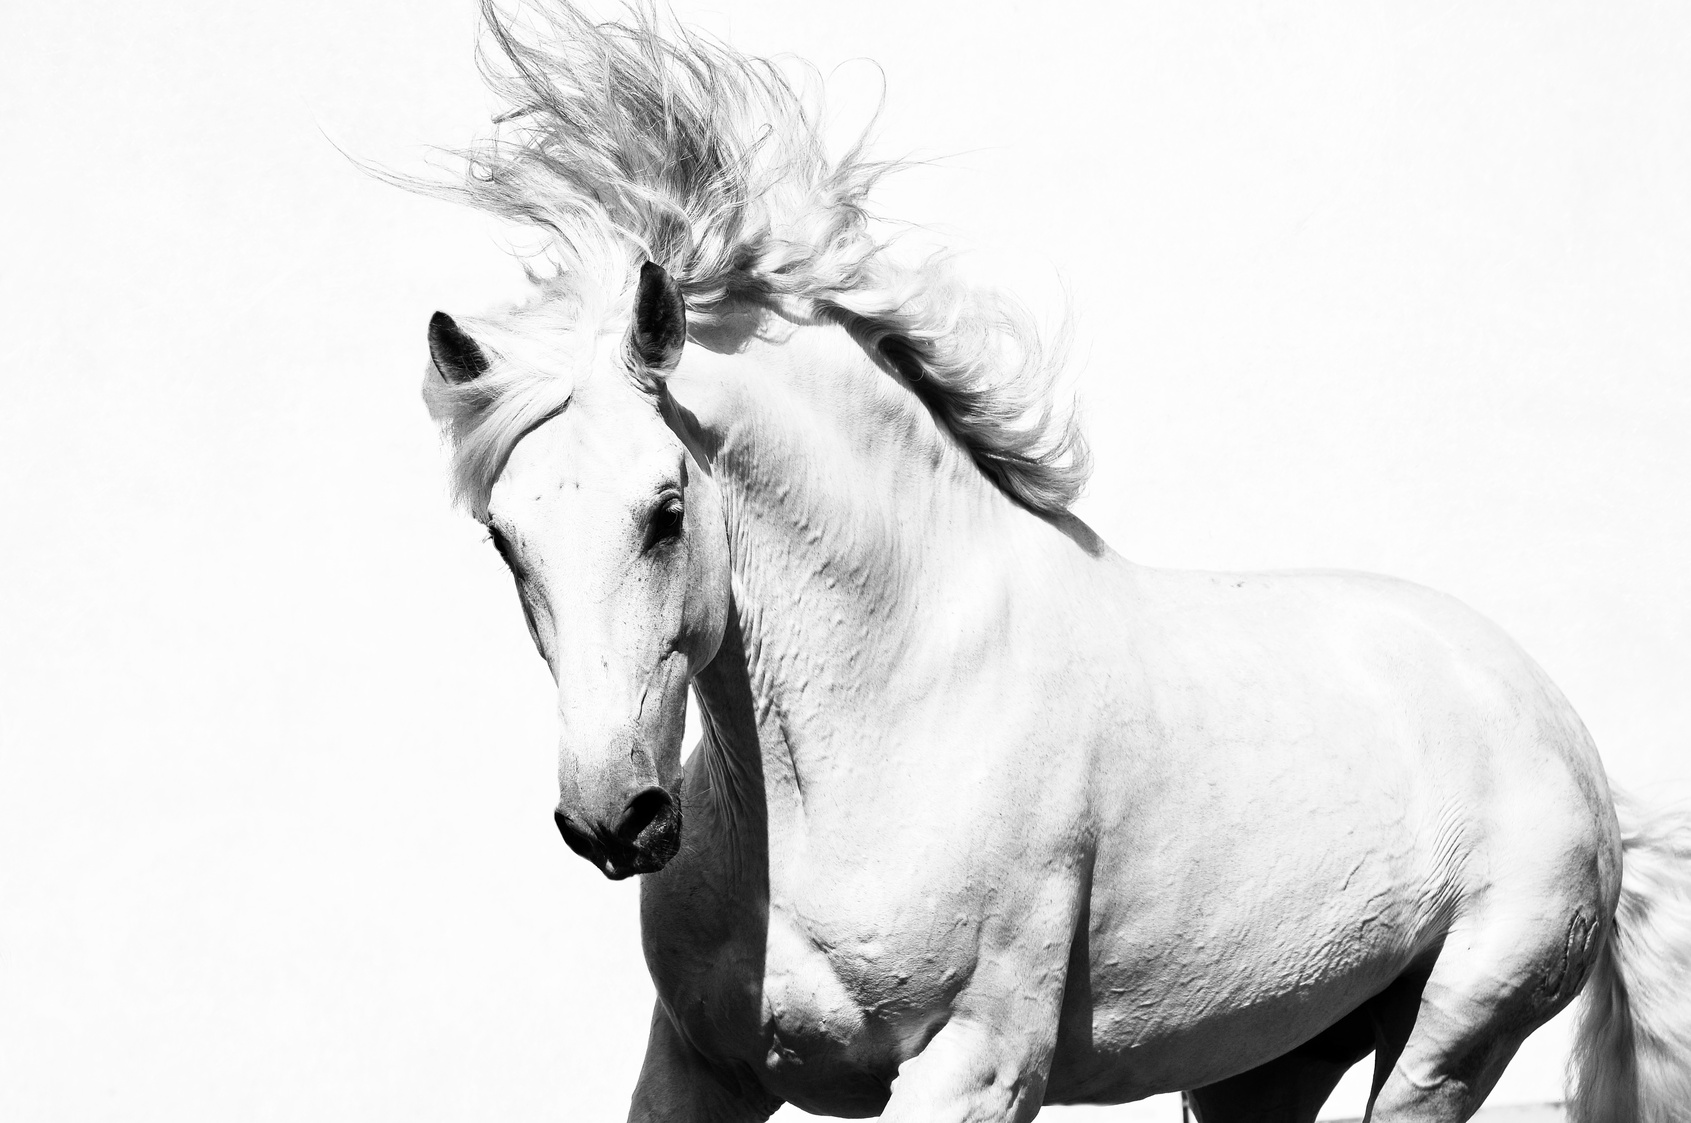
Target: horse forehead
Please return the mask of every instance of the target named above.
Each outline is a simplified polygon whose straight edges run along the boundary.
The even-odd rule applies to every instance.
[[[520,495],[536,498],[559,491],[585,490],[597,495],[643,492],[675,472],[681,446],[652,406],[638,401],[606,401],[600,396],[579,395],[561,412],[533,429],[515,445],[493,489],[492,500]]]

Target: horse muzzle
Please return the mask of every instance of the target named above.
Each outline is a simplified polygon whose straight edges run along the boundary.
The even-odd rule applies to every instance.
[[[629,799],[614,823],[590,822],[571,816],[560,807],[554,811],[555,822],[566,844],[613,881],[660,870],[679,852],[682,822],[680,806],[662,787],[644,788]]]

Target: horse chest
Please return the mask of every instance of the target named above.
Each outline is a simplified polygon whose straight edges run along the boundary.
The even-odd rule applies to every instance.
[[[751,1070],[770,1091],[808,1110],[826,1113],[878,1111],[899,1065],[917,1053],[948,1016],[951,1001],[972,969],[968,948],[915,940],[905,930],[854,917],[850,924],[804,916],[778,904],[767,911],[765,924],[749,926],[694,962],[709,968],[659,985],[691,1041],[710,1044],[738,1068]]]

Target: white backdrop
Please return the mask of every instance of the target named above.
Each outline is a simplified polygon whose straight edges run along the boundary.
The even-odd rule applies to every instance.
[[[430,312],[478,309],[517,292],[521,279],[490,222],[364,178],[332,146],[417,171],[427,144],[467,141],[492,108],[471,65],[472,4],[371,0],[258,5],[99,2],[18,6],[0,40],[3,547],[0,568],[0,1117],[18,1120],[620,1120],[650,1010],[630,885],[611,885],[566,851],[553,828],[551,689],[495,555],[444,498],[442,459],[416,392]],[[884,152],[954,157],[889,182],[883,210],[987,251],[982,272],[1008,280],[1051,317],[1069,291],[1080,326],[1075,359],[1100,465],[1082,512],[1125,555],[1147,563],[1221,568],[1326,565],[1390,571],[1452,592],[1501,622],[1552,672],[1591,726],[1618,782],[1660,796],[1691,778],[1691,380],[1691,15],[1656,5],[1097,4],[1089,7],[864,0],[824,8],[760,0],[685,0],[680,15],[756,53],[791,52],[831,72],[842,120],[861,120],[885,76]],[[1532,1043],[1495,1098],[1539,1101],[1557,1094],[1562,1040],[1555,1026]],[[1055,1119],[1176,1119],[1168,1099],[1129,1108],[1051,1113]],[[1356,1112],[1361,1093],[1348,1086],[1329,1113]]]

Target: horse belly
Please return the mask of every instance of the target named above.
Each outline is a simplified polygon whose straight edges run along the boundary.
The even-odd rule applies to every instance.
[[[1284,846],[1211,847],[1195,854],[1168,847],[1161,858],[1143,858],[1134,874],[1094,891],[1084,937],[1074,947],[1047,1102],[1119,1102],[1204,1084],[1253,1067],[1308,1039],[1387,986],[1439,940],[1450,917],[1437,884],[1407,856],[1399,839],[1378,836],[1370,846],[1330,846],[1291,862]]]
[[[1410,966],[1415,956],[1383,950],[1353,958],[1348,973],[1317,972],[1311,963],[1288,962],[1277,956],[1208,958],[1198,954],[1180,958],[1175,976],[1146,966],[1131,979],[1107,972],[1092,981],[1097,990],[1089,1009],[1063,1022],[1046,1098],[1048,1103],[1118,1103],[1207,1084],[1264,1063],[1316,1034],[1380,990]],[[1254,967],[1261,972],[1246,977],[1240,970]]]

